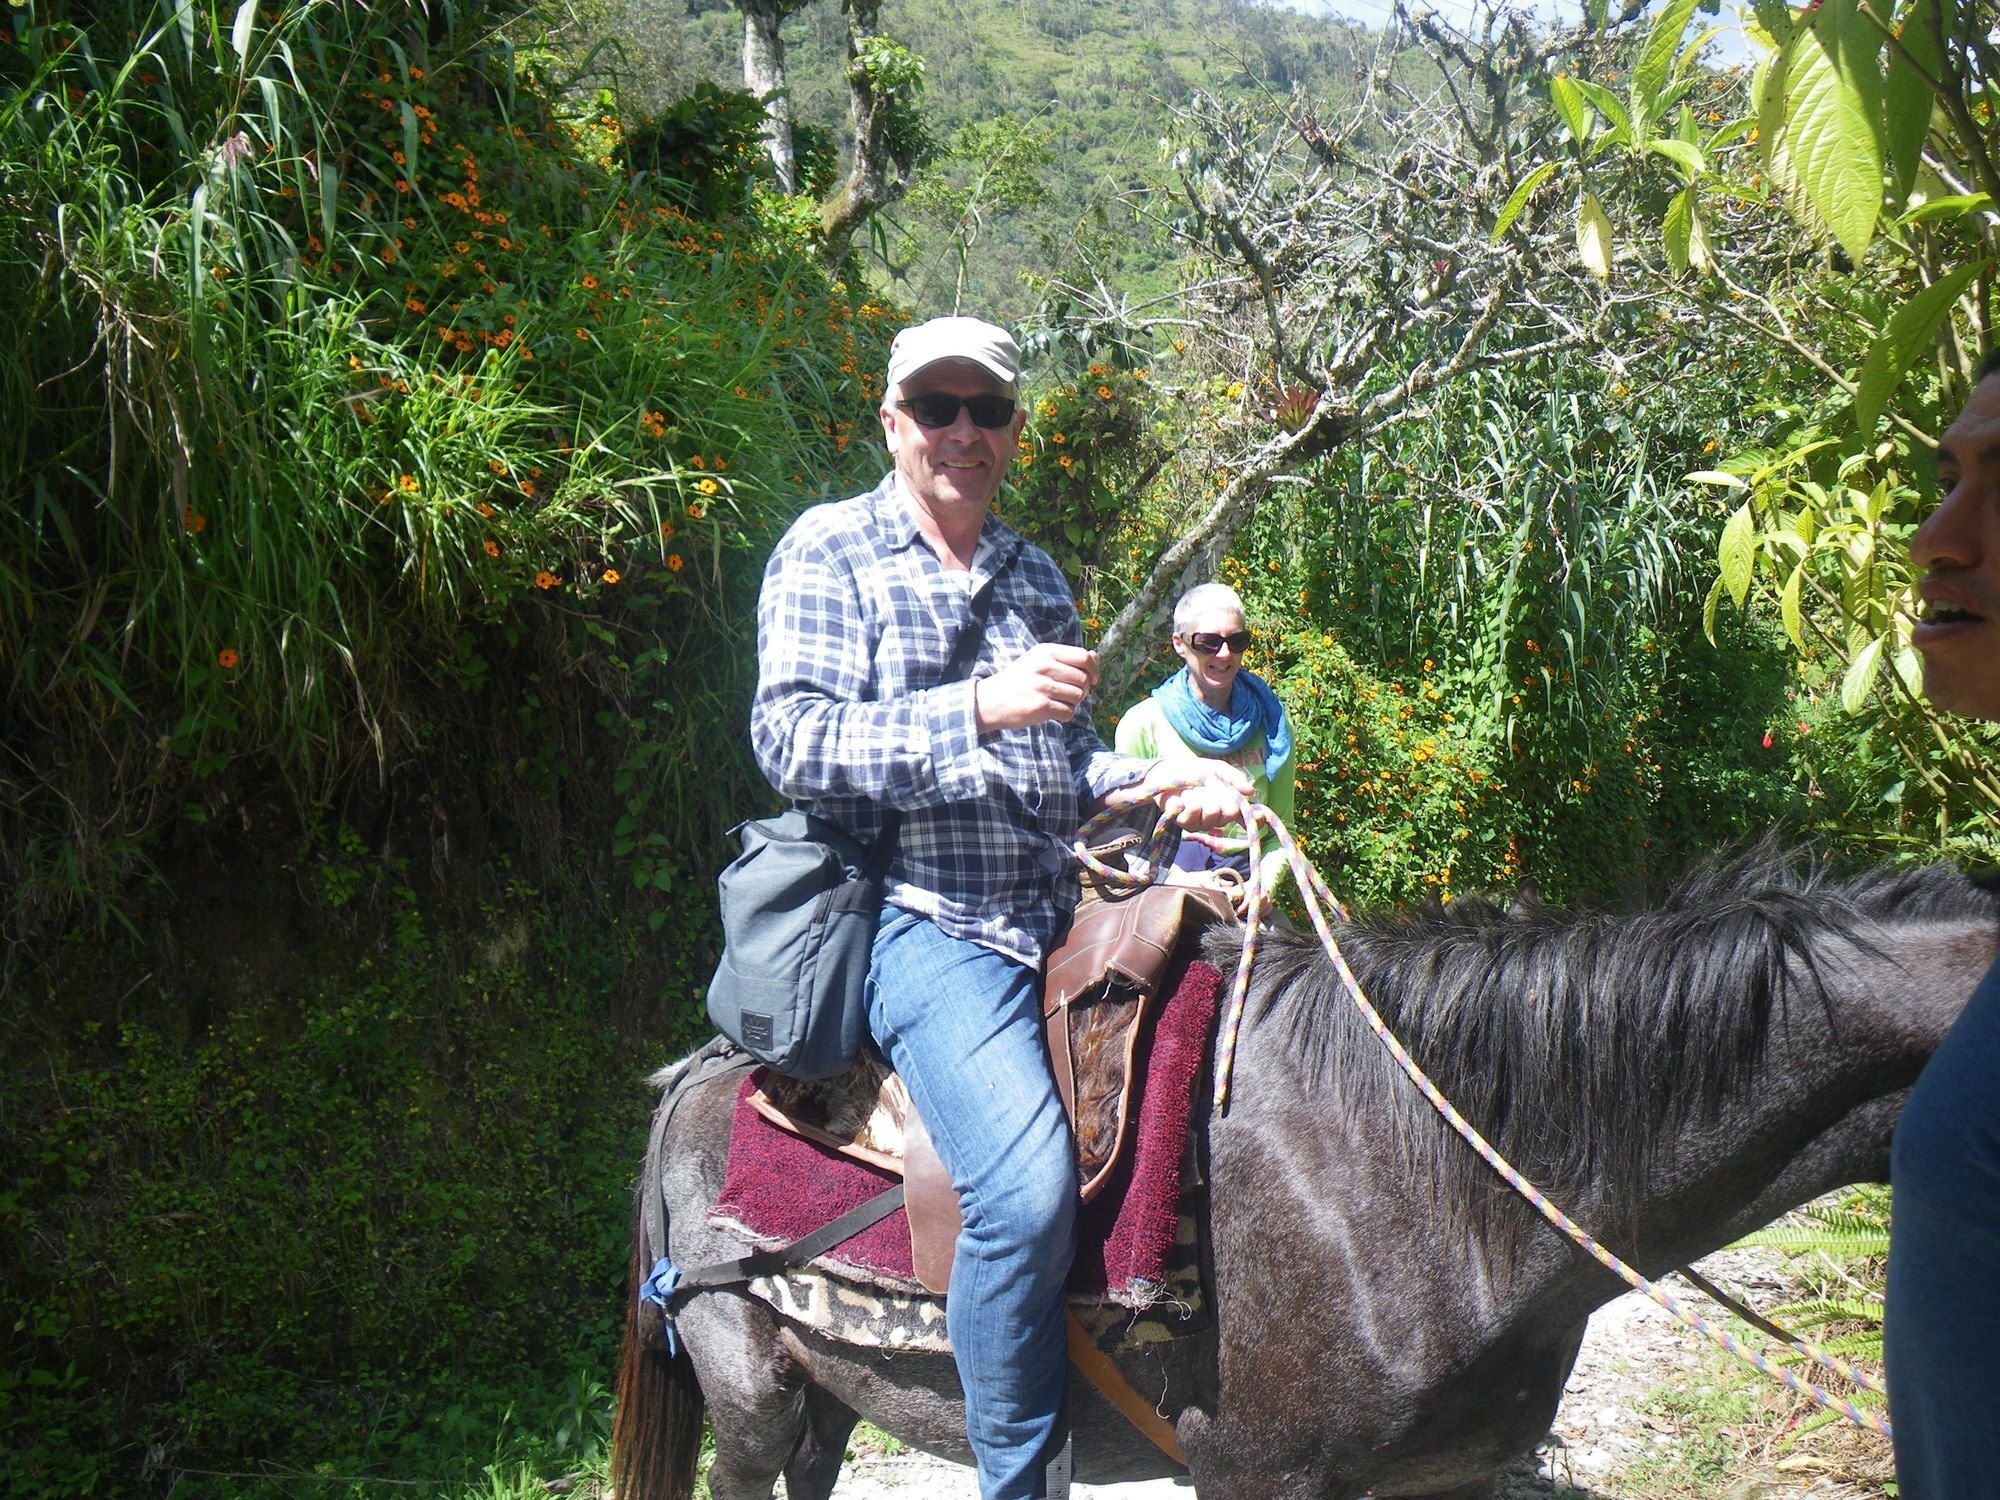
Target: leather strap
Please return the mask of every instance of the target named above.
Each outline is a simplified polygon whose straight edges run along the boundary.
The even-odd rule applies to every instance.
[[[786,1245],[686,1271],[665,1299],[669,1316],[693,1292],[746,1283],[752,1279],[802,1265],[866,1229],[903,1205],[904,1187],[900,1183],[880,1193],[822,1227]]]
[[[959,682],[971,674],[985,630],[998,581],[1008,564],[1004,561],[972,601],[969,620],[956,639],[941,680],[945,683]],[[892,806],[884,811],[880,832],[862,867],[861,878],[879,885],[885,881],[899,840],[903,811]]]
[[[1132,1387],[1107,1356],[1098,1349],[1074,1313],[1066,1312],[1069,1357],[1072,1363],[1113,1406],[1124,1417],[1179,1467],[1186,1469],[1187,1465],[1172,1425]]]

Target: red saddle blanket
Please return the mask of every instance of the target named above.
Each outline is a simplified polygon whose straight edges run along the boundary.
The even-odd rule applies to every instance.
[[[1196,960],[1167,982],[1168,997],[1152,1022],[1146,1074],[1131,1142],[1104,1189],[1080,1210],[1077,1250],[1069,1282],[1073,1294],[1142,1306],[1154,1300],[1176,1238],[1186,1143],[1195,1087],[1207,1061],[1222,977],[1214,967]],[[894,1175],[774,1126],[748,1103],[759,1074],[753,1073],[742,1086],[735,1107],[723,1189],[711,1219],[717,1226],[747,1236],[761,1249],[798,1240],[896,1182]],[[836,1275],[904,1290],[915,1288],[907,1219],[900,1208],[814,1263]]]

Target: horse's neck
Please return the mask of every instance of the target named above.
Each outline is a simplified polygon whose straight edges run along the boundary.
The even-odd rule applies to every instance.
[[[1540,1184],[1574,1220],[1648,1275],[1697,1259],[1837,1185],[1885,1176],[1891,1132],[1907,1089],[1995,955],[1990,925],[1932,926],[1897,933],[1891,952],[1822,955],[1827,1004],[1807,985],[1772,1014],[1763,1058],[1718,1109],[1697,1116],[1658,1145],[1639,1183],[1612,1181],[1607,1173],[1573,1185]],[[1498,1299],[1488,1310],[1502,1322],[1527,1303],[1583,1312],[1615,1295],[1617,1284],[1520,1204],[1460,1211],[1461,1217],[1526,1226],[1520,1233],[1432,1233],[1427,1220],[1450,1221],[1453,1209],[1435,1211],[1437,1184],[1421,1170],[1413,1173],[1392,1125],[1363,1117],[1336,1090],[1301,1079],[1282,1035],[1246,1032],[1235,1095],[1256,1100],[1229,1157],[1247,1187],[1273,1204],[1296,1203],[1299,1226],[1366,1278],[1400,1275],[1399,1263],[1413,1253],[1463,1258]],[[1563,1122],[1552,1112],[1545,1128],[1591,1130],[1590,1121]],[[1494,1179],[1471,1174],[1482,1196],[1498,1190]],[[1679,1046],[1697,1049],[1705,1039],[1691,1036]],[[1383,1218],[1407,1227],[1389,1235]]]
[[[1726,1245],[1809,1200],[1852,1182],[1886,1180],[1892,1132],[1910,1086],[1995,956],[1991,925],[1950,927],[1928,922],[1900,928],[1885,952],[1846,949],[1820,963],[1827,1001],[1797,1000],[1773,1012],[1765,1055],[1734,1099],[1663,1144],[1637,1198],[1628,1200],[1632,1256],[1650,1273],[1670,1269]],[[1584,1196],[1611,1205],[1619,1195],[1609,1190]]]

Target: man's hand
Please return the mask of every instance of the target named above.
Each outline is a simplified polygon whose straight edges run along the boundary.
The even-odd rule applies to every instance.
[[[979,733],[1026,727],[1047,722],[1068,723],[1099,678],[1099,661],[1095,652],[1058,643],[1042,643],[991,675],[975,680],[974,691],[976,726]]]
[[[1218,829],[1237,821],[1240,802],[1252,798],[1253,786],[1241,770],[1217,759],[1178,758],[1158,760],[1136,788],[1122,789],[1112,799],[1155,800],[1163,815],[1190,830]]]

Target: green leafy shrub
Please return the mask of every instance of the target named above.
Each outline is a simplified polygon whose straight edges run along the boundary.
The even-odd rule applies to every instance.
[[[1049,550],[1084,602],[1105,591],[1120,542],[1142,523],[1133,520],[1135,504],[1164,465],[1170,452],[1156,428],[1158,418],[1148,370],[1096,360],[1073,377],[1054,380],[1030,399],[1030,423],[1023,436],[1011,494],[1001,502],[1017,526]]]
[[[1683,561],[1707,548],[1706,523],[1678,511],[1642,449],[1621,443],[1608,417],[1623,404],[1620,393],[1565,389],[1560,371],[1474,378],[1400,431],[1397,452],[1352,454],[1265,506],[1220,565],[1219,578],[1243,593],[1269,658],[1251,664],[1271,677],[1294,715],[1299,747],[1299,823],[1308,848],[1359,901],[1404,901],[1534,877],[1548,895],[1603,898],[1669,864],[1782,821],[1807,822],[1797,738],[1762,740],[1793,709],[1778,640],[1751,630],[1727,653],[1707,643]]]
[[[142,1477],[211,1472],[205,1493],[260,1492],[315,1473],[466,1483],[502,1453],[551,1477],[595,1461],[622,1306],[630,1181],[649,1106],[630,1043],[612,1024],[603,996],[634,955],[637,930],[597,927],[581,942],[524,883],[494,904],[424,902],[400,883],[338,921],[273,989],[242,987],[198,1029],[170,1017],[76,1022],[76,996],[53,996],[41,1019],[21,1026],[43,1048],[43,1074],[10,1069],[9,1172],[0,1202],[0,1233],[16,1315],[0,1380],[27,1400],[0,1430],[0,1485],[11,1493],[128,1492]],[[680,949],[689,972],[706,962],[698,932]],[[353,948],[342,958],[332,929],[344,926]]]
[[[605,95],[555,99],[497,42],[483,8],[278,6],[193,12],[128,0],[84,25],[17,8],[0,66],[18,96],[0,120],[9,213],[0,235],[0,284],[28,314],[0,346],[0,394],[14,413],[0,457],[0,643],[17,666],[14,721],[47,744],[109,743],[119,793],[78,799],[28,775],[7,802],[18,924],[38,920],[94,881],[60,863],[59,850],[114,878],[155,813],[203,801],[203,783],[250,758],[310,797],[365,757],[379,766],[488,684],[495,659],[543,656],[594,674],[634,788],[634,850],[659,829],[659,803],[744,784],[685,775],[709,750],[701,713],[734,716],[745,694],[738,637],[755,560],[809,492],[864,482],[849,435],[866,428],[891,315],[828,279],[806,252],[805,227],[722,193],[748,124],[741,102],[714,91],[650,137],[706,141],[703,159],[677,176],[628,173],[625,127]],[[730,218],[692,218],[687,203],[732,209]]]

